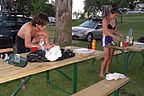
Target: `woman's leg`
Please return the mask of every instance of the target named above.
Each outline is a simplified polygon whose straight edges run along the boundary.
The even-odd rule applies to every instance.
[[[110,73],[109,70],[110,66],[112,62],[112,58],[114,53],[114,49],[111,48],[110,51],[109,58],[107,62],[106,69],[106,73]]]
[[[110,54],[110,49],[105,47],[103,49],[104,52],[105,50],[106,54],[102,63],[101,64],[100,77],[105,78],[104,71],[106,65],[108,60],[109,60],[110,56],[109,58]]]

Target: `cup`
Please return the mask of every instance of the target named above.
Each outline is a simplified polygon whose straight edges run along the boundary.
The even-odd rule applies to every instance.
[[[37,46],[32,46],[32,52],[33,52],[37,50]]]
[[[123,42],[123,46],[126,47],[127,47],[127,42]]]

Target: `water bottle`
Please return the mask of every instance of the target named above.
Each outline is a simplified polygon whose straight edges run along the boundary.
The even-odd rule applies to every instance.
[[[42,39],[41,38],[39,43],[40,47],[40,50],[44,50],[44,40]]]
[[[127,46],[129,46],[130,37],[128,35],[126,38]]]
[[[27,59],[26,59],[22,57],[18,54],[11,54],[9,55],[8,64],[9,64],[20,67],[25,67],[27,64]]]
[[[133,35],[130,39],[129,44],[129,46],[133,46],[133,41],[134,43]]]

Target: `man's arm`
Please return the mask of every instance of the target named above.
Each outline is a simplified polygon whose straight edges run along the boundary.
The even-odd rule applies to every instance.
[[[38,50],[40,47],[38,44],[31,42],[32,38],[31,34],[32,30],[32,27],[28,24],[24,26],[25,30],[25,44],[26,48],[32,48],[32,46],[37,46]]]
[[[45,42],[45,44],[49,44],[49,34],[47,30],[42,30],[44,31],[36,32],[37,33],[33,36],[37,39],[34,41],[37,41],[41,39],[43,39]]]

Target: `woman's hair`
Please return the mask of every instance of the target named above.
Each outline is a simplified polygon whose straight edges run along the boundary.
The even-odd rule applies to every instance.
[[[41,25],[47,25],[45,24],[49,23],[48,16],[44,13],[39,13],[37,14],[36,14],[32,22],[32,24],[35,28],[36,26],[36,24]]]
[[[118,9],[119,8],[113,8],[110,12],[113,14],[120,13]]]

